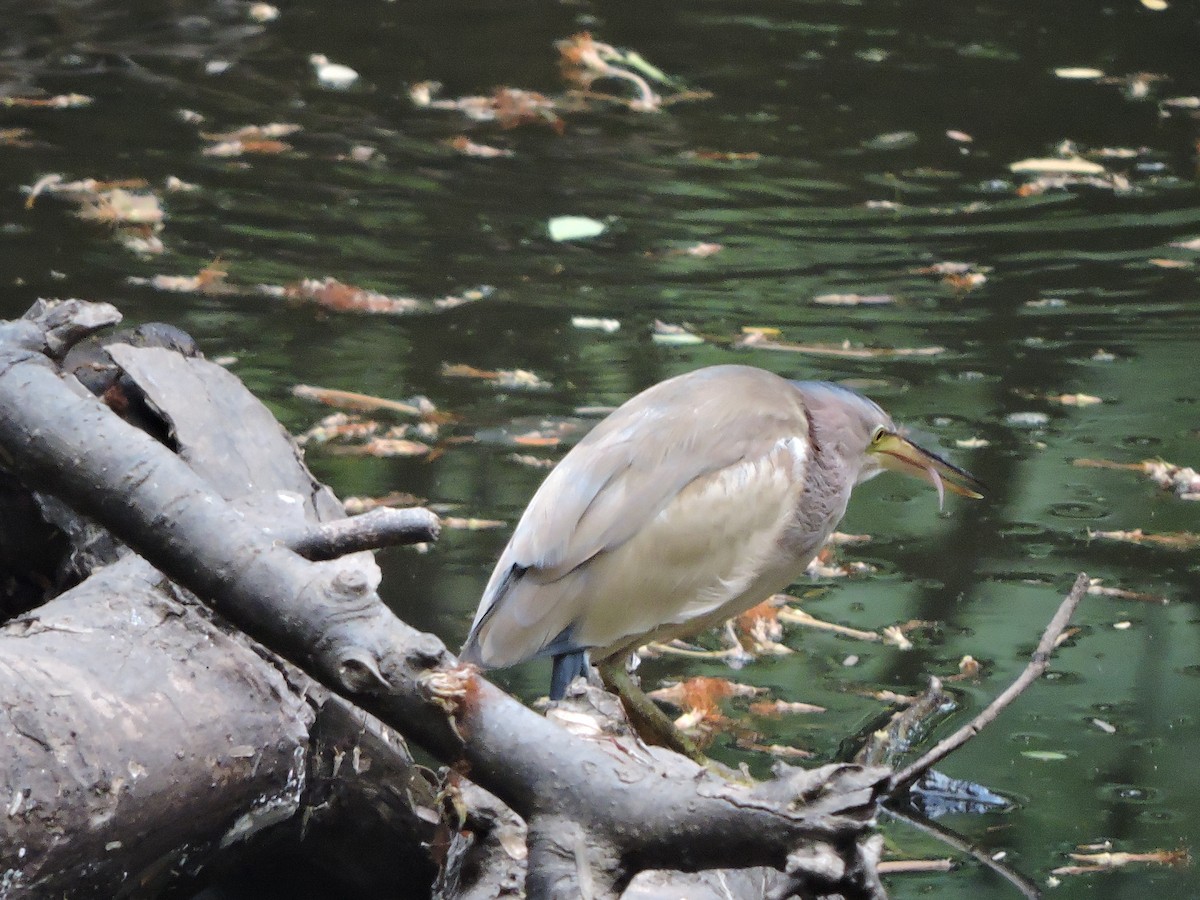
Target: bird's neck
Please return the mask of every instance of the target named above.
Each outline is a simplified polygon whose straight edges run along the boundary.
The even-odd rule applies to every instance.
[[[845,514],[856,473],[849,471],[845,449],[826,441],[829,436],[824,434],[811,416],[809,420],[810,453],[804,470],[803,487],[798,499],[792,522],[784,537],[788,551],[798,557],[803,556],[805,564],[819,551]]]

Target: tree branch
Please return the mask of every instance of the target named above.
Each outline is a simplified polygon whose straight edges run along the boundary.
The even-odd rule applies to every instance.
[[[1088,587],[1088,576],[1084,573],[1079,573],[1071,590],[1046,628],[1029,662],[1018,678],[971,721],[938,743],[914,762],[890,778],[887,792],[889,797],[894,797],[906,791],[927,771],[994,721],[1001,711],[1005,708],[1044,673],[1060,636],[1065,629]]]

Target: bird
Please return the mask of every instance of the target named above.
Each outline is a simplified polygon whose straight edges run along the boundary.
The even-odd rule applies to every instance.
[[[855,391],[830,382],[793,381],[758,367],[719,364],[672,377],[637,394],[603,419],[553,468],[532,497],[487,583],[459,659],[486,668],[503,668],[546,655],[553,658],[550,699],[561,700],[570,682],[594,664],[614,666],[646,643],[687,636],[736,616],[798,580],[845,514],[853,487],[888,469],[914,476],[936,487],[941,505],[946,491],[978,500],[984,487],[970,474],[908,440],[881,406]]]

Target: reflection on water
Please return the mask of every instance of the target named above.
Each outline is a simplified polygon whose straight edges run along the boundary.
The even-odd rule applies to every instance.
[[[1078,568],[1123,589],[1168,598],[1169,604],[1090,596],[1047,678],[944,768],[1020,800],[1017,810],[949,823],[1043,882],[1072,845],[1110,839],[1127,851],[1200,845],[1200,819],[1190,784],[1198,726],[1196,567],[1189,552],[1089,539],[1090,530],[1200,531],[1200,509],[1129,472],[1072,467],[1075,457],[1196,463],[1197,199],[1194,176],[1197,23],[1186,3],[1156,13],[1137,3],[810,2],[685,4],[648,13],[641,4],[307,3],[259,26],[239,6],[214,4],[180,22],[153,4],[92,4],[79,15],[6,3],[5,93],[87,93],[95,102],[80,109],[7,108],[0,162],[8,202],[0,208],[0,268],[7,275],[4,316],[19,314],[37,295],[117,300],[132,320],[164,319],[192,331],[211,356],[235,355],[234,369],[297,430],[318,416],[287,392],[298,381],[401,398],[420,393],[459,417],[458,436],[619,402],[654,381],[697,366],[737,359],[796,377],[854,380],[991,486],[986,502],[938,510],[931,492],[882,478],[859,489],[843,530],[875,536],[843,556],[869,558],[877,573],[794,589],[815,616],[868,629],[919,618],[939,623],[908,651],[811,632],[788,635],[800,653],[756,662],[738,677],[829,708],[767,736],[832,757],[841,738],[879,711],[872,690],[913,691],[969,653],[984,664],[980,680],[958,684],[962,720],[1010,682]],[[410,104],[407,84],[437,79],[449,98],[503,85],[558,92],[553,41],[586,27],[715,96],[648,115],[604,106],[569,117],[563,135],[535,126],[506,131]],[[511,447],[453,443],[435,461],[342,459],[312,452],[313,465],[344,495],[407,490],[471,516],[515,520],[544,472],[510,462]],[[388,597],[402,615],[458,645],[507,531],[449,532],[431,554],[385,553]],[[50,196],[23,210],[19,189],[54,171],[69,179],[180,178],[198,190],[165,194],[164,254],[139,258]],[[321,312],[271,299],[255,287],[328,276],[386,293],[431,298],[485,284],[497,289],[489,299],[451,311],[394,318]],[[206,157],[201,133],[274,122],[301,124],[283,154]],[[1148,867],[1111,877],[1071,878],[1060,891],[1114,897],[1187,891],[1187,872]],[[933,356],[828,356],[731,345],[746,326],[778,329],[780,343],[944,349]],[[554,388],[524,393],[441,377],[443,362],[535,371]],[[127,283],[128,276],[193,275],[216,258],[228,271],[231,294],[166,293]],[[1009,897],[996,877],[967,865],[952,875],[894,881],[896,897],[935,887]],[[1091,180],[1013,175],[1010,162],[1076,154],[1104,165],[1107,176]],[[558,215],[592,216],[610,227],[590,242],[552,243],[545,222]],[[345,93],[321,89],[307,64],[313,51],[356,68],[361,81]],[[685,324],[707,342],[679,347],[650,341],[653,320]],[[725,669],[669,658],[645,664],[649,679]],[[460,133],[513,155],[467,159],[445,143]],[[546,682],[534,665],[497,678],[531,698]],[[897,824],[889,832],[903,855],[944,852]],[[577,314],[619,319],[613,333],[571,328]],[[887,296],[891,302],[829,305],[813,299],[829,295]],[[1056,78],[1065,66],[1102,68],[1109,78]],[[725,749],[718,755],[764,769],[766,760]],[[1053,398],[1079,393],[1103,402],[1069,406]],[[700,242],[722,245],[709,256],[680,252]]]

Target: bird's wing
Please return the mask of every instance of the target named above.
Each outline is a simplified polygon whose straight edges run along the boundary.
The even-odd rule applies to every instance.
[[[568,576],[600,553],[619,547],[640,531],[691,482],[746,460],[765,457],[781,439],[807,435],[807,422],[801,396],[787,381],[763,370],[741,366],[722,366],[701,370],[660,383],[627,402],[590,432],[547,477],[527,507],[485,590],[464,654],[490,665],[505,665],[537,654],[569,651],[571,617],[554,603],[540,603],[538,585],[548,585]],[[480,641],[489,619],[499,616],[522,633],[521,640],[506,640],[507,647],[481,651]],[[636,598],[611,598],[614,603],[636,602]]]

